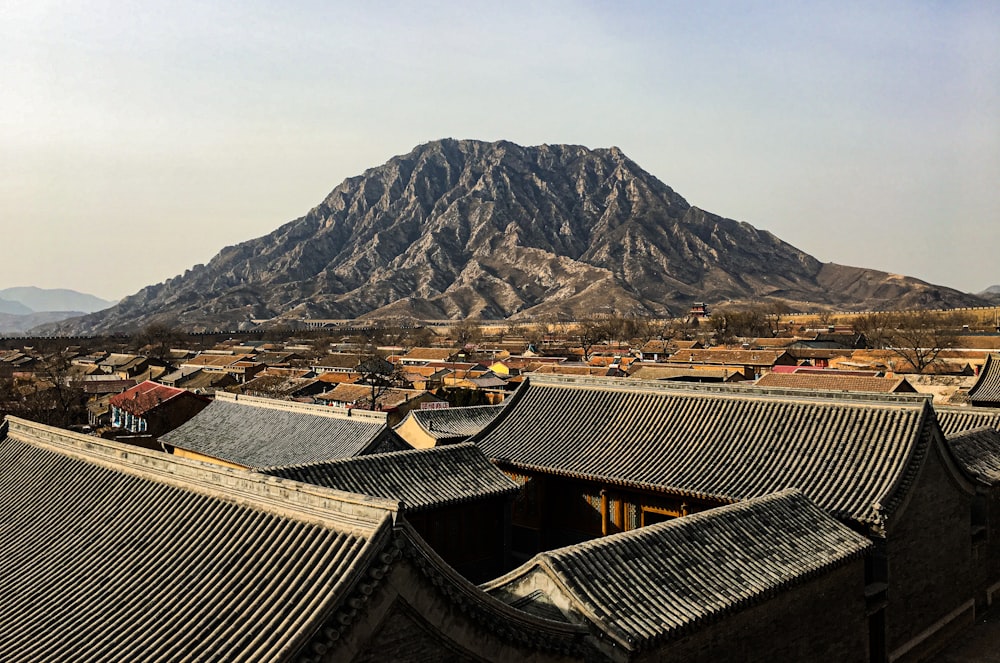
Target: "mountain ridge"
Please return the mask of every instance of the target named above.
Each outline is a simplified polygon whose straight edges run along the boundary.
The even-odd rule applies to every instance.
[[[614,147],[593,150],[579,145],[520,146],[513,143],[445,139],[424,144],[343,181],[312,210],[262,237],[224,248],[207,264],[129,296],[110,309],[57,325],[55,331],[92,332],[128,330],[156,321],[194,330],[247,327],[256,319],[347,318],[404,315],[421,318],[504,317],[560,313],[577,317],[606,309],[663,316],[683,314],[693,300],[710,302],[778,300],[798,308],[878,309],[880,303],[916,308],[980,305],[982,299],[904,276],[822,262],[761,229],[696,208]]]

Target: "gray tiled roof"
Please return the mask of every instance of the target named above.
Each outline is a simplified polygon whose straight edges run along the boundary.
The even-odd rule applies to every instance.
[[[947,441],[953,452],[955,457],[966,471],[988,484],[1000,484],[1000,430],[987,426],[963,432],[948,437]]]
[[[657,641],[679,636],[718,616],[755,604],[865,553],[872,543],[834,520],[797,490],[789,490],[646,527],[539,554],[520,568],[483,587],[493,595],[531,611],[520,595],[539,586],[557,587],[572,610],[630,650],[642,650]],[[525,582],[525,577],[538,572],[553,579],[555,584]],[[553,598],[537,595],[537,599]]]
[[[416,409],[409,412],[407,418],[413,419],[427,434],[435,439],[467,438],[479,432],[494,419],[501,410],[504,405],[486,405],[482,406],[459,407],[439,409]],[[397,427],[402,426],[402,421]]]
[[[294,465],[354,456],[372,452],[389,437],[398,437],[386,427],[386,414],[359,410],[347,411],[337,408],[219,393],[215,400],[195,417],[160,439],[165,444],[250,468]],[[399,442],[398,447],[403,448],[405,443]]]
[[[0,661],[109,661],[168,660],[293,661],[348,596],[358,576],[389,542],[396,504],[182,459],[10,418],[0,431]]]
[[[456,445],[365,456],[329,462],[265,470],[268,474],[355,493],[393,499],[402,502],[409,511],[418,511],[463,502],[515,494],[518,489],[517,485],[490,462],[473,443],[465,443]]]
[[[990,354],[987,358],[978,378],[969,392],[969,398],[973,405],[980,404],[1000,404],[1000,355]]]
[[[950,436],[966,431],[986,426],[994,428],[1000,428],[1000,410],[991,408],[947,407],[939,406],[935,408],[937,418],[944,434]]]
[[[813,398],[774,391],[622,380],[531,378],[521,387],[494,422],[473,439],[488,457],[500,463],[527,471],[537,471],[712,500],[735,501],[797,487],[829,513],[865,523],[880,523],[895,507],[899,487],[908,485],[925,455],[933,429],[933,413],[927,397],[916,395],[817,394]]]

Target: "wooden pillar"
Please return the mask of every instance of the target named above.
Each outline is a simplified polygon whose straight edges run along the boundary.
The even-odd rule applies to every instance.
[[[602,536],[607,536],[609,532],[609,508],[607,490],[600,490],[601,502],[602,532]]]

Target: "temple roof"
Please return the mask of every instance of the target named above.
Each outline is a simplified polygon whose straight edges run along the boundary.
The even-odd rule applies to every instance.
[[[965,471],[987,484],[993,485],[1000,483],[1000,430],[987,426],[955,434],[948,437],[947,441],[952,450],[954,455]]]
[[[994,428],[1000,428],[1000,410],[991,408],[951,407],[938,406],[935,409],[938,421],[945,436],[951,436],[966,431],[987,426]]]
[[[970,388],[969,398],[973,405],[983,405],[1000,406],[1000,355],[990,354],[987,358],[974,385]]]
[[[748,607],[864,554],[872,543],[830,517],[797,490],[788,490],[536,555],[523,566],[484,586],[488,592],[528,612],[550,615],[557,605],[568,605],[568,620],[583,619],[631,651],[641,650],[660,640],[677,637],[718,616]],[[532,574],[547,576],[547,581],[532,582]]]
[[[865,523],[881,523],[899,502],[899,487],[907,487],[919,468],[935,431],[929,398],[919,395],[880,395],[728,388],[724,386],[532,376],[518,391],[493,423],[473,438],[488,457],[503,466],[728,503],[795,487],[833,515]]]
[[[373,452],[388,438],[396,439],[395,434],[387,428],[385,413],[337,408],[270,399],[240,396],[219,392],[213,402],[200,413],[178,428],[159,439],[165,444],[250,468],[294,465],[354,456]],[[405,444],[398,440],[397,446],[402,448]]]
[[[196,462],[10,418],[0,428],[0,635],[0,660],[79,661],[191,660],[290,661],[347,598],[360,572],[380,563],[375,556],[388,544],[397,507],[394,503]]]
[[[836,371],[828,371],[824,373],[781,373],[773,372],[765,375],[755,382],[758,387],[769,387],[817,390],[840,390],[879,393],[912,393],[916,391],[904,377],[866,377],[843,374],[839,376]]]
[[[477,433],[493,420],[502,409],[503,405],[486,405],[482,406],[457,407],[437,409],[419,409],[411,410],[400,424],[396,428],[403,426],[407,419],[414,421],[429,436],[437,440],[460,439],[467,438]]]
[[[464,443],[455,445],[364,456],[336,461],[265,470],[268,474],[351,492],[401,501],[408,511],[418,511],[474,500],[512,495],[518,491],[518,486],[491,463],[473,443]]]

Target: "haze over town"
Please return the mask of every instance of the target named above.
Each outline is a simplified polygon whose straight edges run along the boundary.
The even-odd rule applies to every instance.
[[[336,184],[428,140],[449,136],[531,144],[574,143],[596,148],[615,145],[698,207],[765,229],[822,260],[886,270],[976,293],[1000,280],[988,266],[1000,238],[1000,19],[997,4],[962,2],[917,7],[907,3],[866,4],[672,3],[421,4],[387,3],[374,7],[342,3],[148,3],[124,9],[112,3],[31,2],[8,6],[0,20],[0,52],[8,65],[0,75],[6,102],[0,109],[0,201],[9,252],[0,268],[0,286],[70,287],[112,300],[210,260],[222,248],[266,233],[313,208]]]

